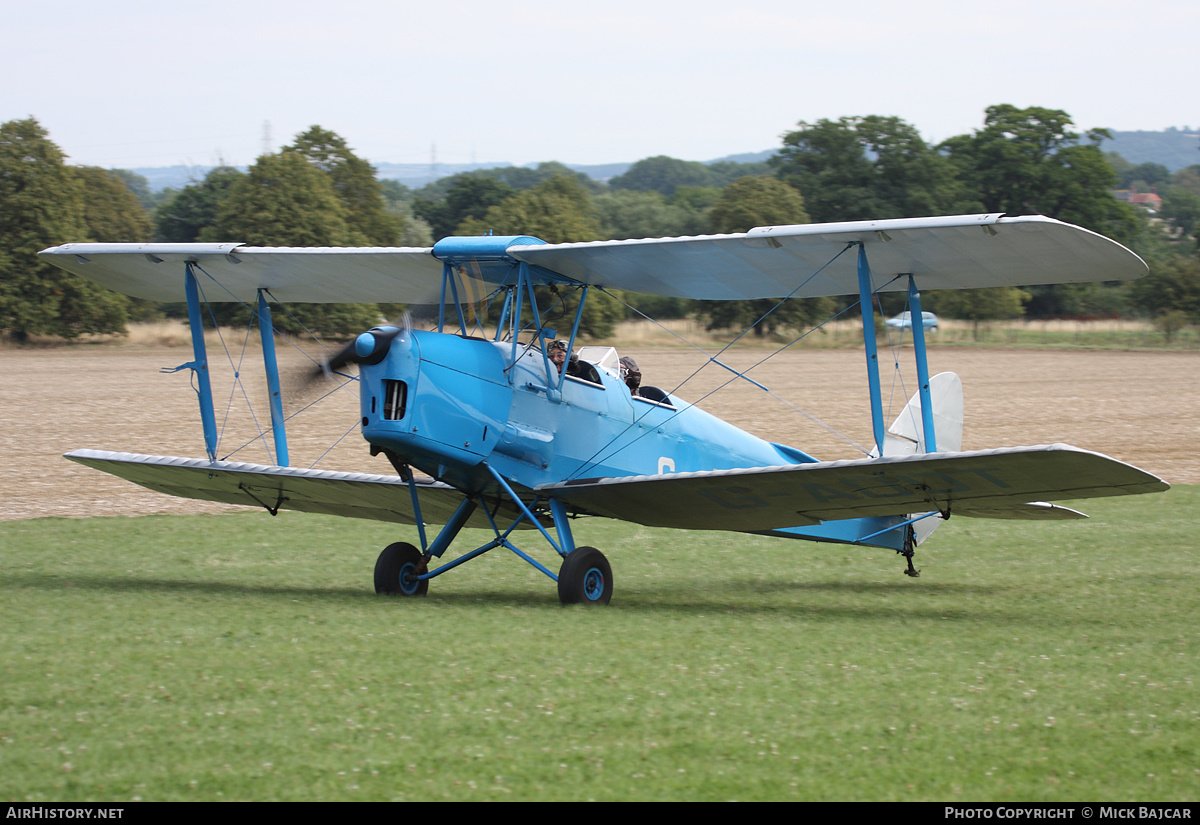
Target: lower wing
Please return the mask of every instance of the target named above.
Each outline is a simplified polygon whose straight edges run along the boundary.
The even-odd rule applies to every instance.
[[[783,466],[617,478],[587,479],[539,486],[536,492],[559,499],[578,511],[654,526],[753,532],[791,526],[807,526],[840,519],[900,515],[935,510],[947,517],[954,514],[990,518],[1071,518],[1083,515],[1045,502],[1164,491],[1170,486],[1156,476],[1103,455],[1062,444],[971,452],[910,455]]]
[[[271,511],[280,509],[354,517],[409,524],[416,524],[411,494],[406,482],[391,476],[274,466],[235,462],[90,450],[79,450],[64,455],[68,459],[117,476],[152,490],[180,497],[244,505],[259,505]],[[423,521],[444,524],[464,498],[461,492],[440,482],[417,479],[416,483]],[[466,526],[488,528],[489,522],[478,509]]]

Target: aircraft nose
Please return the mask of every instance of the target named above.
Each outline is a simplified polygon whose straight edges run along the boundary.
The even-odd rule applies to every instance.
[[[355,352],[358,357],[364,359],[371,357],[374,353],[375,348],[377,344],[377,340],[372,332],[368,331],[360,334],[355,341]]]
[[[389,347],[401,330],[396,327],[377,327],[359,335],[354,344],[354,351],[360,364],[373,365],[380,363],[386,357]]]

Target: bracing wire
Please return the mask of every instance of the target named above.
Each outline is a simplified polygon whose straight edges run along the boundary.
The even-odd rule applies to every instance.
[[[250,311],[251,320],[247,328],[239,361],[235,364],[202,286],[198,283],[200,294],[216,330],[219,339],[234,373],[234,381],[218,440],[222,437],[233,403],[233,397],[240,388],[258,435],[227,453],[222,460],[226,460],[252,444],[261,440],[266,448],[269,460],[273,461],[267,435],[273,431],[273,427],[265,428],[259,422],[252,403],[240,375],[240,368],[248,343],[250,333],[258,317],[257,309],[239,299],[226,287],[198,264],[194,268],[201,272],[213,283],[222,289],[232,300]],[[310,403],[286,416],[284,420],[289,420],[325,399],[357,382],[356,378],[338,373],[339,377],[347,379],[338,383],[335,387]],[[275,303],[326,353],[330,352],[327,346],[291,312],[287,305],[275,299]],[[285,342],[315,365],[320,366],[320,362],[300,347],[290,337],[282,336]],[[313,467],[347,436],[343,435],[313,463]],[[274,299],[269,290],[264,290],[266,295]]]
[[[792,291],[778,301],[731,341],[711,356],[699,346],[668,330],[671,334],[706,356],[706,361],[678,384],[668,395],[672,395],[694,378],[710,363],[714,363],[735,373],[735,377],[730,379],[691,404],[696,405],[712,395],[740,378],[749,380],[745,374],[779,352],[773,353],[748,369],[739,373],[719,361],[719,357],[727,351],[752,329],[768,317],[780,306],[792,297],[851,248],[854,244],[847,244],[829,260],[796,286]],[[602,446],[593,452],[570,477],[578,477],[587,470],[640,440],[645,434],[640,435],[628,444],[605,453],[611,447],[627,432],[638,424],[651,411],[647,410]],[[863,450],[861,446],[843,434],[787,402],[783,402],[858,449]],[[602,287],[601,291],[630,308],[628,304]],[[758,382],[750,381],[776,398],[780,398]],[[809,333],[805,333],[778,351],[785,349],[805,337]],[[661,324],[635,309],[638,314],[665,329]],[[676,410],[667,420],[671,419],[680,414],[681,410]],[[597,459],[601,454],[605,454],[603,458]],[[824,323],[810,331],[815,331]]]
[[[242,351],[236,364],[217,322],[210,303],[208,302],[202,285],[197,281],[197,289],[211,320],[226,357],[233,371],[234,380],[217,439],[217,446],[220,445],[232,408],[234,395],[240,389],[249,411],[253,425],[258,432],[258,436],[236,450],[224,456],[222,460],[227,459],[249,444],[262,439],[266,447],[265,432],[258,421],[240,375],[240,368],[249,336],[249,326],[243,344]],[[272,461],[269,447],[267,447],[268,460]]]

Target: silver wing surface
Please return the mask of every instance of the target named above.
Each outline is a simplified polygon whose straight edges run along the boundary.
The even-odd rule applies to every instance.
[[[991,214],[755,228],[743,234],[565,244],[514,243],[504,251],[502,267],[524,262],[585,284],[667,296],[725,300],[843,295],[858,293],[856,243],[866,250],[876,288],[888,291],[908,288],[901,275],[915,274],[922,290],[952,289],[1134,279],[1147,273],[1146,263],[1128,249],[1089,230],[1040,216],[1009,217]],[[123,293],[158,301],[184,300],[182,267],[192,261],[208,300],[253,302],[260,287],[282,302],[382,302],[427,303],[442,274],[442,264],[428,248],[272,248],[225,244],[66,244],[38,253],[59,267]],[[469,270],[470,259],[458,257],[455,264]]]
[[[1164,491],[1170,486],[1153,475],[1103,455],[1061,444],[970,452],[924,454],[746,469],[583,480],[539,486],[537,492],[560,499],[580,512],[626,520],[650,526],[752,532],[858,517],[902,515],[937,510],[943,514],[998,518],[1074,518],[1083,514],[1045,504],[1047,500],[1065,500]]]
[[[406,483],[392,476],[273,466],[246,463],[92,450],[79,450],[65,454],[65,458],[125,479],[152,490],[174,496],[210,501],[361,518],[409,524],[416,524],[410,492]],[[427,523],[444,524],[464,498],[462,493],[440,482],[418,479],[416,483],[423,518]],[[490,526],[486,518],[478,509],[466,526],[485,528]]]
[[[199,284],[209,302],[256,302],[258,288],[267,289],[281,303],[372,303],[376,302],[427,303],[431,288],[440,282],[443,267],[428,248],[312,248],[250,247],[236,243],[185,244],[71,243],[45,250],[38,254],[61,268],[123,294],[155,301],[185,301],[182,273],[186,264],[195,264]]]
[[[1009,217],[988,214],[752,228],[748,233],[658,240],[637,240],[513,247],[509,255],[586,283],[674,297],[737,300],[787,296],[804,297],[845,295],[858,293],[857,255],[848,245],[861,243],[866,251],[875,287],[885,292],[907,289],[907,279],[892,280],[902,275],[915,275],[922,290],[955,289],[1133,279],[1148,274],[1147,265],[1132,251],[1094,232],[1042,216]]]

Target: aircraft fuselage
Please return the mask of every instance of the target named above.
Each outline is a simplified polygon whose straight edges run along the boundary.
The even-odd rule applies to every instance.
[[[390,451],[421,471],[469,492],[484,492],[493,482],[484,463],[525,488],[576,478],[612,477],[802,463],[816,460],[797,450],[767,442],[676,398],[663,403],[632,395],[621,379],[601,367],[589,372],[594,381],[568,376],[560,383],[538,348],[517,347],[513,344],[441,333],[413,331],[393,338],[382,361],[361,367],[362,434],[372,445]]]

